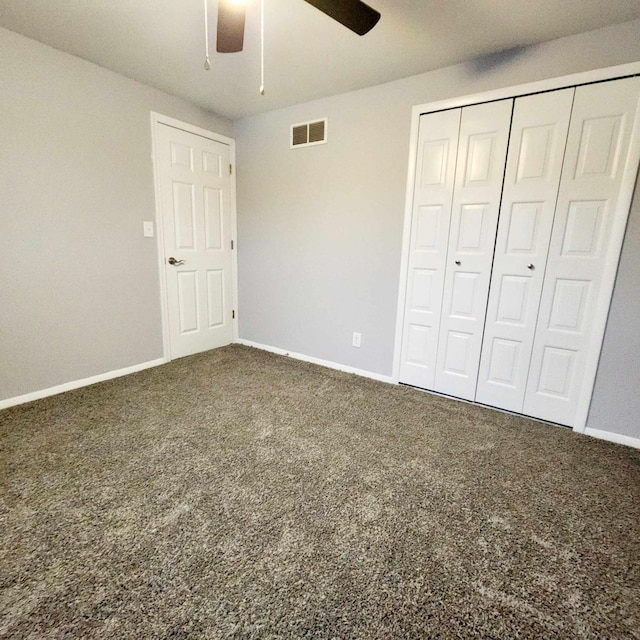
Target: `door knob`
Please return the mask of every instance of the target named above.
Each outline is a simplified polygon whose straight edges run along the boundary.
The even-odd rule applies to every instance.
[[[455,260],[455,264],[458,266],[461,266],[461,261],[459,260]]]
[[[530,270],[534,270],[535,268],[535,267],[533,263],[529,263],[527,266],[528,269]]]
[[[181,260],[177,260],[173,257],[169,257],[168,260],[168,262],[170,265],[177,266],[181,265],[185,263],[185,260],[179,259]]]

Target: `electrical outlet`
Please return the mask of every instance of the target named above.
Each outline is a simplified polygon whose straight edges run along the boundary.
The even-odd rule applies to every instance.
[[[146,237],[154,237],[154,225],[153,221],[144,221],[143,224],[143,236]]]
[[[355,347],[361,347],[361,344],[362,334],[354,331],[352,341],[352,346]]]

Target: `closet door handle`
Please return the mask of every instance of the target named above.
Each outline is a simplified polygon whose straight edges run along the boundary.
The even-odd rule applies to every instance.
[[[459,260],[455,260],[455,264],[458,266],[461,266],[461,261]]]
[[[530,270],[534,270],[535,268],[535,267],[533,263],[529,263],[527,266],[528,269]]]

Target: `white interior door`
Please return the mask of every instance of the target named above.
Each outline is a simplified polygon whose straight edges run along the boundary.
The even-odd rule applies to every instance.
[[[231,192],[230,168],[230,149],[228,145],[163,124],[157,124],[156,164],[161,202],[161,209],[171,357],[176,358],[226,345],[233,340],[232,307]]]
[[[472,401],[475,394],[487,300],[506,158],[513,99],[471,106],[462,109],[456,172],[439,335],[434,390]]]
[[[428,389],[433,389],[446,256],[452,201],[461,110],[456,109],[423,115],[420,119],[407,285],[404,320],[400,372],[400,382]]]
[[[578,87],[576,91],[543,289],[523,410],[525,414],[573,426],[581,394],[591,394],[593,379],[586,380],[584,374],[587,357],[597,357],[600,349],[604,324],[595,331],[593,324],[597,309],[609,308],[613,279],[603,287],[602,278],[609,263],[618,263],[620,244],[611,242],[612,228],[621,229],[620,242],[628,213],[627,207],[618,206],[623,175],[631,169],[637,170],[637,150],[629,154],[640,89],[638,77]]]
[[[565,150],[574,93],[574,88],[517,98],[515,102],[489,297],[476,395],[476,401],[516,412],[522,411],[535,329]]]

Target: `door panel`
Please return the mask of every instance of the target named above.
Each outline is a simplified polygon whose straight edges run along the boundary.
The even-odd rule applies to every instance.
[[[429,389],[433,388],[438,334],[441,313],[442,295],[454,180],[461,109],[423,115],[420,122],[409,261],[400,371],[400,382]]]
[[[578,201],[569,203],[566,223],[562,245],[562,256],[572,256],[597,257],[596,252],[603,248],[600,239],[604,211],[606,207],[606,201]]]
[[[549,324],[549,328],[554,330],[575,331],[581,331],[583,326],[584,314],[591,282],[583,280],[569,280],[557,278],[555,282],[555,290],[551,302],[551,308]]]
[[[188,271],[184,270],[177,274],[177,286],[180,326],[180,334],[184,335],[198,331],[198,290],[197,273],[194,271]]]
[[[179,143],[175,141],[169,141],[169,144],[171,156],[171,167],[182,167],[187,168],[189,172],[193,172],[193,162],[194,158],[192,145]]]
[[[487,379],[493,383],[512,386],[516,383],[517,377],[517,368],[521,358],[520,352],[523,345],[519,342],[507,340],[500,338],[494,338],[491,345]]]
[[[530,301],[530,278],[516,275],[503,275],[499,284],[498,301],[498,305],[496,313],[496,320],[501,323],[517,326],[524,326]]]
[[[494,103],[466,107],[462,110],[455,185],[443,295],[443,310],[439,334],[434,390],[470,400],[474,398],[493,253],[513,101],[506,100]]]
[[[473,335],[456,331],[449,331],[444,338],[444,363],[443,370],[448,373],[455,375],[465,375],[467,368],[469,346]]]
[[[178,249],[193,249],[195,245],[195,218],[194,189],[192,184],[188,184],[175,181],[172,182],[173,196],[174,228],[175,232],[175,247]]]
[[[175,358],[229,344],[233,339],[232,314],[231,232],[231,183],[228,171],[230,150],[228,145],[199,136],[162,124],[158,124],[156,159],[160,188],[163,225],[164,258],[167,293],[171,357]],[[169,256],[184,263],[175,266],[167,263]]]
[[[432,339],[431,334],[431,328],[426,326],[410,324],[407,329],[407,338],[404,356],[406,364],[415,365],[418,367],[427,368],[430,363],[428,358]]]
[[[456,272],[453,276],[452,292],[450,297],[451,303],[449,310],[449,316],[459,318],[473,318],[476,306],[477,294],[481,273],[460,272]]]
[[[416,251],[431,252],[437,252],[442,249],[438,246],[438,241],[441,236],[441,226],[447,222],[444,218],[444,212],[442,204],[435,206],[420,206],[417,213],[418,217],[416,229],[416,235],[414,248]]]
[[[492,152],[495,134],[494,132],[484,133],[480,134],[471,134],[468,138],[468,149],[465,176],[463,184],[468,187],[480,184],[484,185],[489,179],[491,174],[492,160]]]
[[[502,204],[496,242],[495,253],[476,396],[476,401],[513,411],[522,411],[548,250],[553,222],[574,93],[574,88],[516,99],[507,161]]]
[[[489,204],[467,204],[461,206],[456,247],[458,252],[473,253],[480,253],[484,250],[483,242],[487,234],[487,226],[490,225],[490,219],[491,213]]]
[[[623,122],[623,114],[608,117],[587,118],[583,120],[583,128],[576,166],[575,179],[583,179],[596,176],[601,178],[613,176],[619,156],[619,145],[621,141],[620,135]]]
[[[222,250],[224,233],[223,226],[223,213],[224,209],[223,200],[223,191],[217,188],[215,189],[206,187],[204,190],[205,228],[205,245],[207,250]]]
[[[205,150],[202,155],[203,159],[203,172],[214,176],[221,179],[223,176],[222,167],[226,166],[227,154],[225,153],[218,153]]]
[[[437,271],[431,269],[413,269],[411,286],[412,298],[412,308],[418,311],[432,312],[434,306],[433,299],[433,281]]]
[[[506,219],[505,223],[508,227],[506,241],[506,255],[518,254],[523,255],[532,254],[540,241],[539,235],[542,226],[543,208],[543,202],[513,202],[510,211],[503,214]],[[502,209],[509,204],[505,199]],[[510,194],[506,188],[503,197]]]
[[[551,397],[555,397],[562,400],[569,400],[569,391],[572,385],[574,370],[576,352],[571,350],[546,346],[542,354],[541,372],[537,384],[537,391]]]
[[[622,178],[629,162],[637,163],[637,158],[629,156],[630,142],[640,89],[640,78],[630,78],[616,81],[578,87],[576,91],[559,194],[537,324],[523,410],[525,414],[573,426],[580,397],[590,392],[593,380],[585,380],[584,373],[587,356],[599,351],[603,333],[592,330],[592,320],[597,310],[607,306],[611,296],[611,288],[602,286],[602,276],[608,261],[617,261],[619,247],[610,247],[611,231],[615,223],[626,220],[628,212],[618,206]]]
[[[207,270],[207,283],[208,289],[207,293],[208,307],[208,326],[211,328],[223,325],[226,314],[224,288],[224,270]]]
[[[448,136],[437,140],[425,139],[422,144],[422,166],[419,172],[421,179],[422,188],[436,187],[447,188],[448,177],[447,173],[452,151],[451,142]],[[436,121],[441,121],[444,125],[455,126],[455,112],[450,113],[424,116],[421,119],[420,128],[425,127],[425,135],[430,135],[427,129],[434,126]],[[441,134],[437,130],[433,128],[432,133]]]

